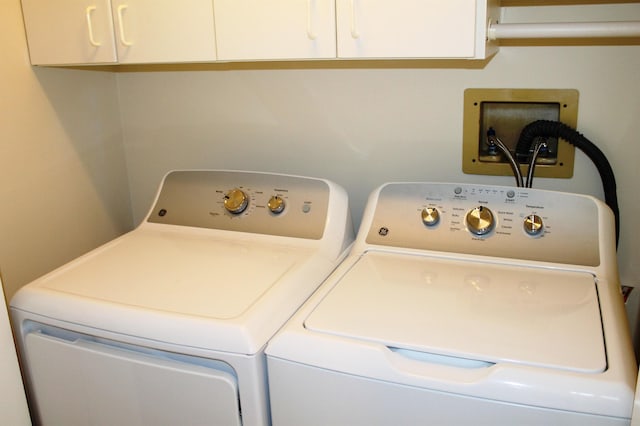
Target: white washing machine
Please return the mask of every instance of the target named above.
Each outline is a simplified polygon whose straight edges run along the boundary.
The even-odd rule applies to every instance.
[[[204,170],[171,172],[165,177],[149,215],[138,228],[22,288],[11,301],[11,313],[25,371],[34,420],[45,425],[263,425],[270,424],[264,349],[267,342],[345,256],[354,238],[346,193],[340,186],[326,180],[266,173]]]
[[[389,183],[372,193],[352,253],[276,336],[266,349],[273,425],[565,425],[628,425],[631,417],[637,369],[618,280],[612,212],[600,201],[587,196],[530,189],[461,184],[427,183]]]

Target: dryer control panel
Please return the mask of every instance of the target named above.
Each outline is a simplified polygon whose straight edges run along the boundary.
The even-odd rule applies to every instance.
[[[369,244],[539,261],[590,266],[597,266],[600,262],[599,249],[600,239],[605,235],[615,238],[613,216],[605,217],[610,211],[604,203],[590,196],[526,188],[440,183],[389,183],[378,189],[375,204],[366,208],[375,210],[365,212],[365,220],[371,220],[365,242]],[[605,220],[603,228],[601,219]]]
[[[157,199],[147,219],[148,222],[175,225],[311,239],[319,239],[323,237],[333,191],[337,191],[328,181],[304,177],[254,172],[208,170],[186,170],[170,172],[165,178],[158,193]]]

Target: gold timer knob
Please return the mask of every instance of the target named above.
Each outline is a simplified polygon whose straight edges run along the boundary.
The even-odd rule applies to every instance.
[[[247,194],[243,191],[237,188],[236,188],[227,192],[227,193],[224,197],[224,206],[226,210],[233,214],[240,214],[247,208],[248,204],[248,198]]]
[[[478,206],[469,211],[466,216],[466,222],[469,230],[472,234],[480,236],[487,234],[494,228],[494,216],[490,209],[483,206]]]

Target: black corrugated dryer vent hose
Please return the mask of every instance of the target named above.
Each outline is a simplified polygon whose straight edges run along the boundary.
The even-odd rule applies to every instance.
[[[538,120],[527,125],[521,132],[516,148],[516,154],[518,158],[528,157],[530,149],[536,137],[550,137],[561,138],[581,150],[589,157],[596,167],[600,175],[603,186],[606,204],[610,207],[614,214],[615,224],[616,247],[619,239],[619,230],[620,226],[619,211],[617,197],[615,176],[609,162],[604,154],[598,147],[577,131],[569,126],[561,122],[545,120]]]

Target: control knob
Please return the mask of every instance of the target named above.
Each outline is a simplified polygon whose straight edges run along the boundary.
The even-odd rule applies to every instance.
[[[543,231],[544,227],[542,219],[540,216],[533,214],[529,214],[524,220],[523,224],[525,232],[529,235],[534,236],[539,235]]]
[[[470,232],[475,235],[481,236],[490,232],[494,226],[494,216],[490,209],[483,206],[478,206],[469,211],[466,216],[466,221]]]
[[[431,227],[436,225],[440,221],[440,216],[439,212],[436,208],[432,207],[425,207],[421,213],[422,221],[426,226]]]
[[[275,214],[279,214],[283,212],[285,207],[285,202],[283,198],[277,195],[273,195],[269,200],[267,205],[269,210],[273,213]]]
[[[248,204],[248,197],[246,193],[240,189],[236,188],[227,192],[224,198],[224,206],[227,211],[233,214],[239,214],[243,212],[247,208]]]

